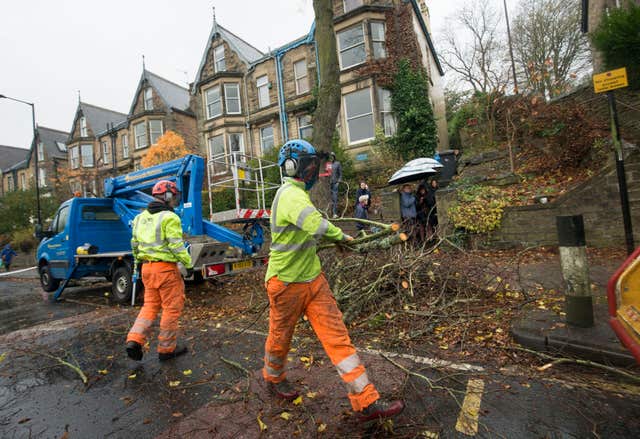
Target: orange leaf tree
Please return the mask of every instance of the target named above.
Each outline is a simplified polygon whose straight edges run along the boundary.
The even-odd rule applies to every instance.
[[[169,130],[160,137],[155,144],[151,146],[147,153],[141,160],[141,166],[145,168],[169,161],[182,157],[190,153],[189,152],[182,137],[173,131]]]

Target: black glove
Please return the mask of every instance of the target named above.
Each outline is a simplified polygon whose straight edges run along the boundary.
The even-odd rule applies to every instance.
[[[187,278],[192,277],[192,276],[194,272],[193,268],[186,268],[186,276]]]

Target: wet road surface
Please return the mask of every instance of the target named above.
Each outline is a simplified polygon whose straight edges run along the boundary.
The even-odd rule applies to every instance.
[[[259,331],[249,330],[239,333],[233,329],[245,325],[225,322],[226,317],[184,321],[185,339],[191,353],[165,364],[158,363],[155,353],[155,339],[141,364],[131,361],[124,355],[123,342],[137,310],[105,305],[102,284],[65,296],[81,302],[43,303],[36,280],[0,279],[1,326],[0,345],[0,438],[61,437],[68,431],[70,438],[107,437],[111,438],[194,437],[259,437],[258,415],[271,427],[263,436],[288,437],[313,432],[320,421],[327,423],[324,437],[394,436],[390,433],[370,432],[353,422],[339,377],[315,340],[295,340],[290,379],[318,396],[299,406],[274,402],[263,390],[259,374],[265,335]],[[375,351],[360,354],[372,379],[386,396],[403,396],[409,404],[392,429],[399,438],[438,433],[439,437],[574,438],[597,437],[619,438],[640,437],[640,389],[609,377],[600,384],[574,376],[553,379],[531,378],[524,369],[489,370],[480,365],[453,365],[436,369],[425,365],[425,357],[394,358],[397,366]],[[74,369],[60,364],[60,359],[79,366],[89,379],[85,386]],[[286,422],[279,416],[285,410],[301,422]],[[250,373],[252,390],[246,392],[246,371]],[[314,359],[308,370],[302,358]]]

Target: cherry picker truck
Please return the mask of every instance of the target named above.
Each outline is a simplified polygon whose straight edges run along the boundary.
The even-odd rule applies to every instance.
[[[150,194],[152,186],[161,178],[175,182],[181,194],[180,205],[174,209],[181,219],[186,243],[194,264],[194,279],[199,280],[232,273],[265,264],[267,259],[258,255],[264,241],[262,226],[259,220],[247,225],[241,233],[202,218],[202,192],[204,173],[204,159],[195,155],[188,155],[180,159],[104,180],[104,198],[87,198],[75,197],[64,202],[58,209],[48,231],[41,232],[42,238],[37,251],[37,260],[41,286],[47,292],[54,292],[52,300],[58,300],[70,280],[91,276],[103,277],[112,283],[110,299],[118,303],[124,303],[131,299],[135,279],[134,264],[130,245],[133,219],[154,199]]]

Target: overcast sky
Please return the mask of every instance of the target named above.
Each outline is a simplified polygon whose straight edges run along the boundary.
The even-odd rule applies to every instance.
[[[183,2],[172,0],[112,0],[108,1],[66,0],[2,0],[0,4],[0,94],[36,103],[36,122],[41,126],[68,131],[73,121],[79,89],[84,102],[127,113],[142,70],[141,56],[145,55],[147,69],[161,76],[183,85],[193,80],[202,56],[212,24],[212,8],[214,4],[218,22],[262,51],[279,46],[307,33],[313,20],[312,0],[191,0]],[[31,120],[30,107],[0,98],[0,144],[28,148],[31,137]],[[466,0],[426,0],[431,12],[434,40],[446,28],[444,18],[452,14]]]

